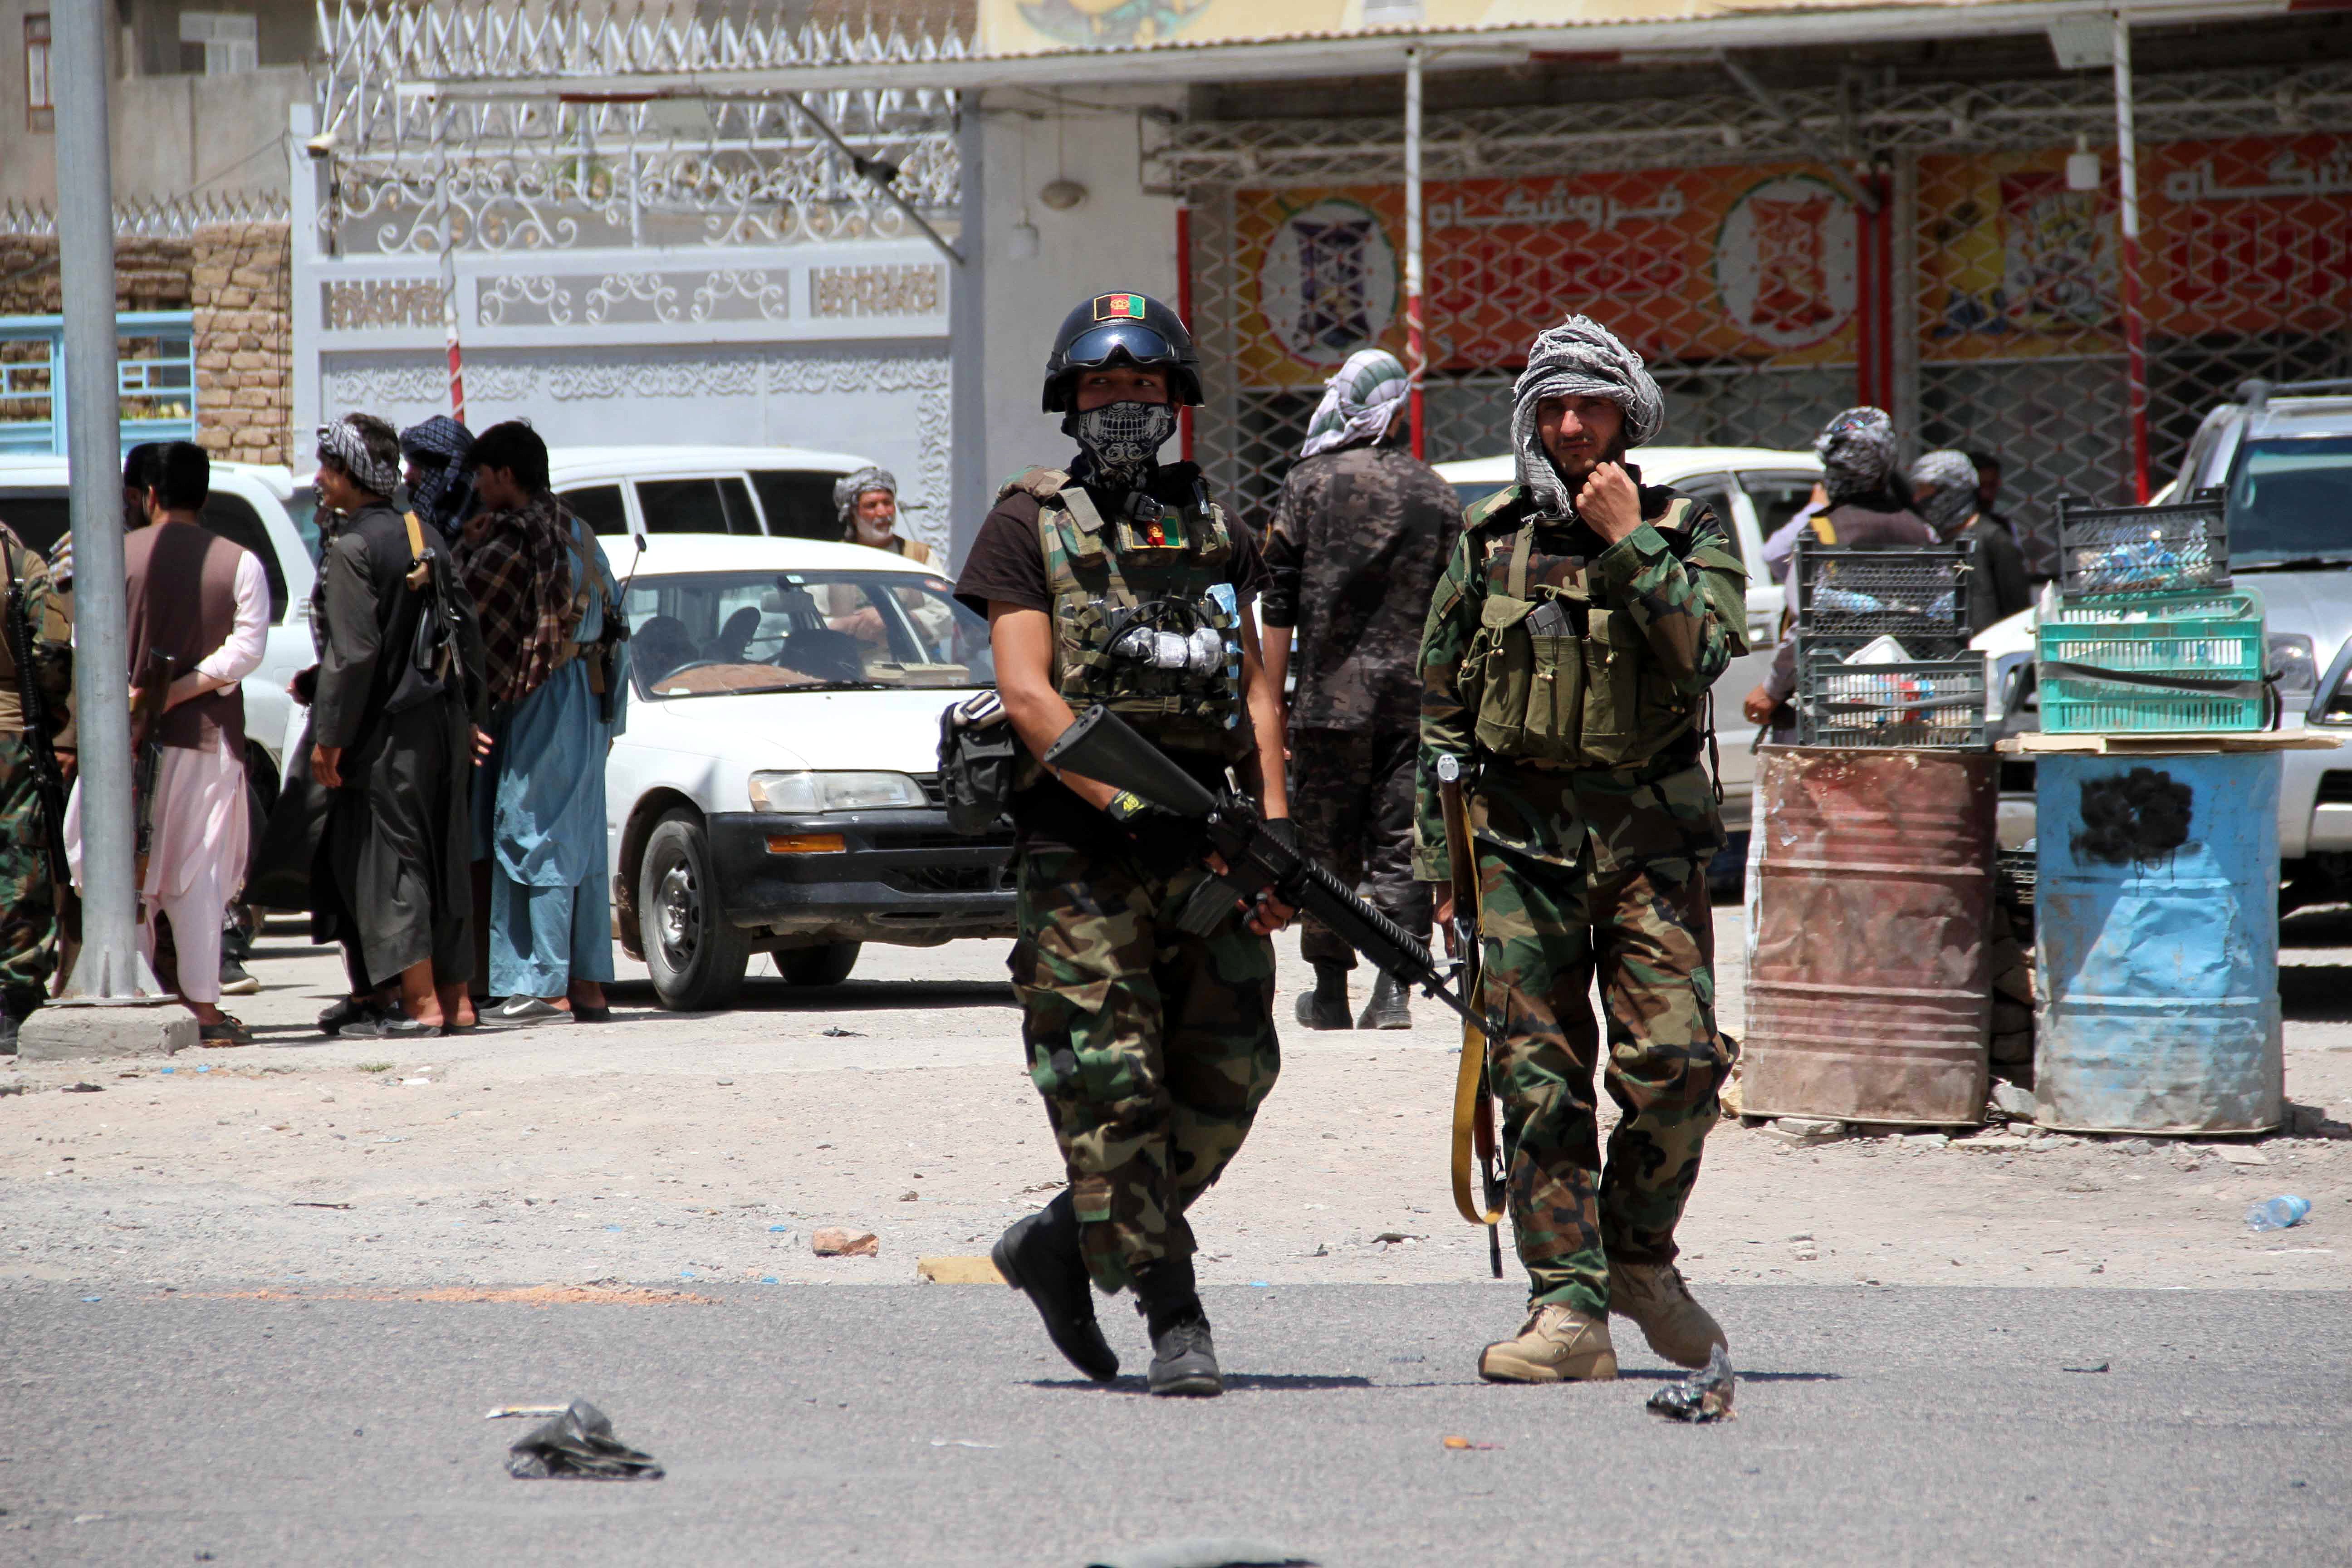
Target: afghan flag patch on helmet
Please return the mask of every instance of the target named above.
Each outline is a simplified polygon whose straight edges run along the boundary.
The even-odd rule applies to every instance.
[[[1094,301],[1093,317],[1095,321],[1119,320],[1142,321],[1146,313],[1146,299],[1139,294],[1121,293],[1097,297]]]

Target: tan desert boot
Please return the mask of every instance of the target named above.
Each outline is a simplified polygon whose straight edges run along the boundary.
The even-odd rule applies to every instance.
[[[1516,1339],[1489,1345],[1480,1358],[1478,1373],[1486,1381],[1506,1382],[1614,1381],[1618,1369],[1605,1319],[1592,1317],[1563,1304],[1553,1303],[1536,1307]]]
[[[1718,1323],[1690,1295],[1677,1269],[1672,1266],[1638,1263],[1612,1259],[1609,1264],[1610,1310],[1636,1322],[1653,1351],[1685,1368],[1699,1369],[1708,1365],[1711,1346],[1728,1344]]]

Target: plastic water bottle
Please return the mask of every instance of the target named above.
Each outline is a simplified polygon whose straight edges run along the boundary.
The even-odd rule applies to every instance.
[[[2309,1215],[2311,1205],[2307,1198],[2293,1195],[2278,1195],[2251,1205],[2246,1214],[2246,1225],[2255,1231],[2282,1230],[2298,1225]]]

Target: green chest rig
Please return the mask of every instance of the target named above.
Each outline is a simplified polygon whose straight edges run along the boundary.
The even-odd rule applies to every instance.
[[[1061,470],[1033,468],[1004,486],[999,499],[1018,489],[1040,502],[1039,542],[1053,602],[1053,677],[1057,689],[1076,711],[1101,702],[1164,747],[1238,760],[1252,745],[1240,697],[1240,616],[1228,580],[1234,541],[1223,511],[1197,490],[1192,504],[1177,508],[1147,497],[1136,510],[1107,520],[1086,489]]]
[[[1462,668],[1463,696],[1480,746],[1496,756],[1571,768],[1622,768],[1644,763],[1691,730],[1698,721],[1701,702],[1678,692],[1658,667],[1643,627],[1621,599],[1602,584],[1589,557],[1551,552],[1538,535],[1544,520],[1525,504],[1471,517],[1469,525],[1490,530],[1475,568],[1485,578],[1479,624]],[[1673,542],[1682,542],[1696,503],[1678,496],[1648,522]]]

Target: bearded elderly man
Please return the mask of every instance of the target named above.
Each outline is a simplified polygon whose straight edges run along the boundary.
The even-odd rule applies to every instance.
[[[1726,1339],[1675,1270],[1675,1231],[1696,1178],[1732,1050],[1714,1021],[1712,917],[1704,869],[1725,837],[1700,754],[1706,693],[1731,658],[1743,652],[1745,573],[1719,518],[1696,499],[1643,483],[1626,451],[1656,437],[1664,402],[1642,359],[1596,321],[1576,316],[1538,336],[1513,393],[1517,483],[1472,506],[1424,623],[1416,871],[1442,882],[1448,858],[1435,771],[1441,755],[1462,760],[1479,880],[1486,1008],[1503,1022],[1488,1044],[1490,1079],[1503,1103],[1509,1213],[1531,1285],[1529,1315],[1517,1338],[1487,1346],[1478,1370],[1490,1382],[1600,1381],[1617,1375],[1608,1313],[1632,1318],[1659,1354],[1696,1368]],[[1587,998],[1597,972],[1608,1025],[1607,1089],[1622,1112],[1601,1169],[1592,1089],[1600,1035]],[[1453,918],[1451,889],[1441,886],[1436,914],[1442,927]]]

